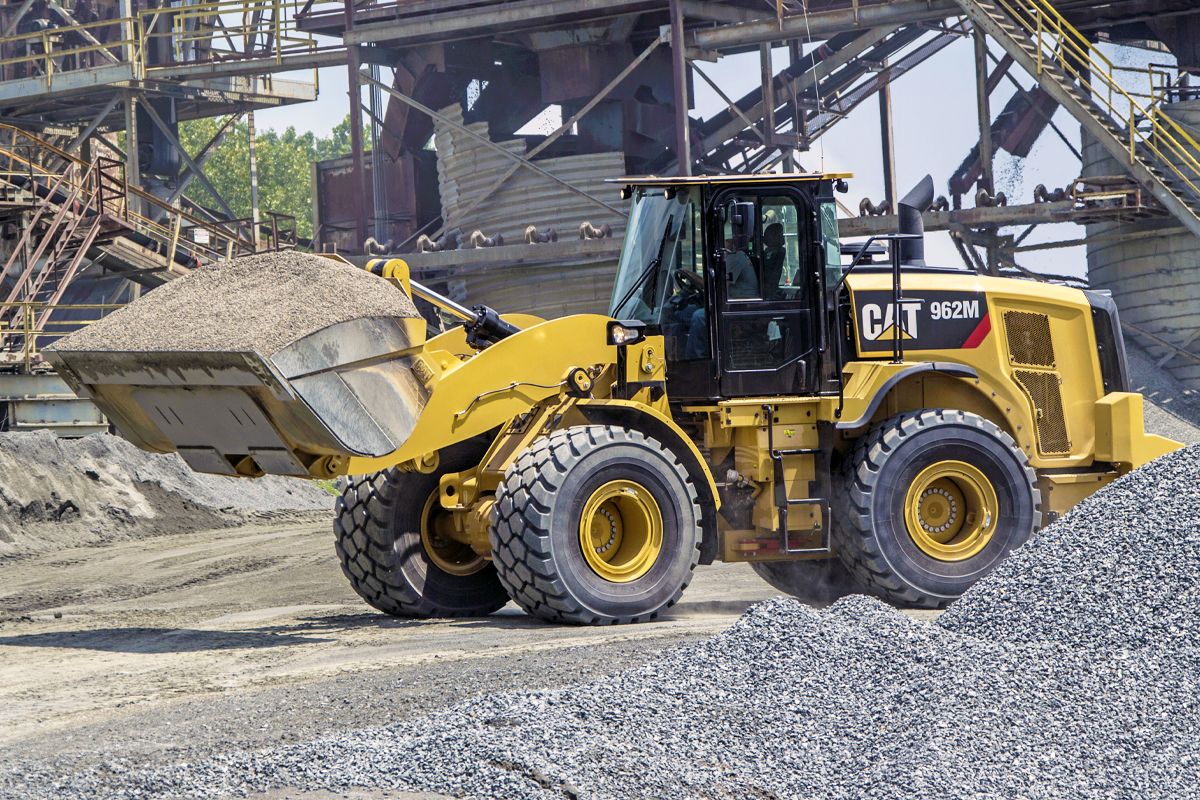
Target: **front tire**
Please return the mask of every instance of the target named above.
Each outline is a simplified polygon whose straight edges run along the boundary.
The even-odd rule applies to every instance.
[[[837,553],[850,572],[872,593],[897,605],[940,609],[951,602],[1031,536],[1040,521],[1040,494],[1026,456],[1011,437],[991,422],[973,413],[942,409],[901,414],[878,425],[861,438],[844,464],[843,495],[838,506],[840,524],[835,527]]]
[[[514,600],[530,614],[549,621],[582,624],[609,624],[650,620],[678,600],[689,583],[700,554],[701,512],[696,488],[678,458],[661,443],[637,431],[611,426],[589,425],[557,431],[531,445],[509,468],[497,493],[490,534],[498,575]]]
[[[469,547],[438,533],[440,506],[437,499],[439,479],[443,473],[464,469],[474,462],[461,449],[451,448],[442,452],[442,465],[434,474],[404,473],[394,468],[371,475],[352,477],[335,505],[335,545],[342,569],[357,594],[375,608],[393,616],[418,618],[480,616],[491,614],[507,604],[509,598],[491,562],[475,554]]]

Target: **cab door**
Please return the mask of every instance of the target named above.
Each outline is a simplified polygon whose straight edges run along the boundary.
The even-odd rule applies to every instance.
[[[813,205],[802,192],[784,186],[749,190],[739,189],[714,196],[712,213],[714,260],[717,264],[715,336],[721,395],[727,397],[813,394],[817,387],[818,256],[815,250]]]

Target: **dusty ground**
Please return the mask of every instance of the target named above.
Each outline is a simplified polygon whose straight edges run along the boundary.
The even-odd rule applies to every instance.
[[[52,762],[64,769],[192,759],[215,750],[256,747],[310,738],[327,731],[370,726],[443,706],[477,693],[571,684],[637,664],[663,648],[704,637],[728,626],[750,603],[776,594],[744,565],[715,565],[701,569],[681,604],[662,622],[600,629],[551,626],[530,619],[511,606],[489,619],[409,622],[377,614],[358,600],[338,570],[326,519],[315,516],[312,522],[262,524],[63,551],[0,564],[0,769]]]

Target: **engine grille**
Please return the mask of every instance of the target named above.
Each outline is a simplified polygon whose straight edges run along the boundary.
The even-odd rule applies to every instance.
[[[1063,407],[1058,373],[1027,370],[1014,370],[1014,378],[1031,399],[1033,405],[1038,435],[1039,448],[1045,455],[1069,453],[1071,448]]]
[[[1017,311],[1005,311],[1004,321],[1009,351],[1013,363],[1032,366],[1054,368],[1056,364],[1048,317],[1042,314]]]

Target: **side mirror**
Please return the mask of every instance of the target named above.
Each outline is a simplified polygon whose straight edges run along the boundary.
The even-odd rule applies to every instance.
[[[751,202],[734,201],[729,204],[729,218],[732,229],[732,237],[739,247],[753,237],[757,209],[755,203]]]

